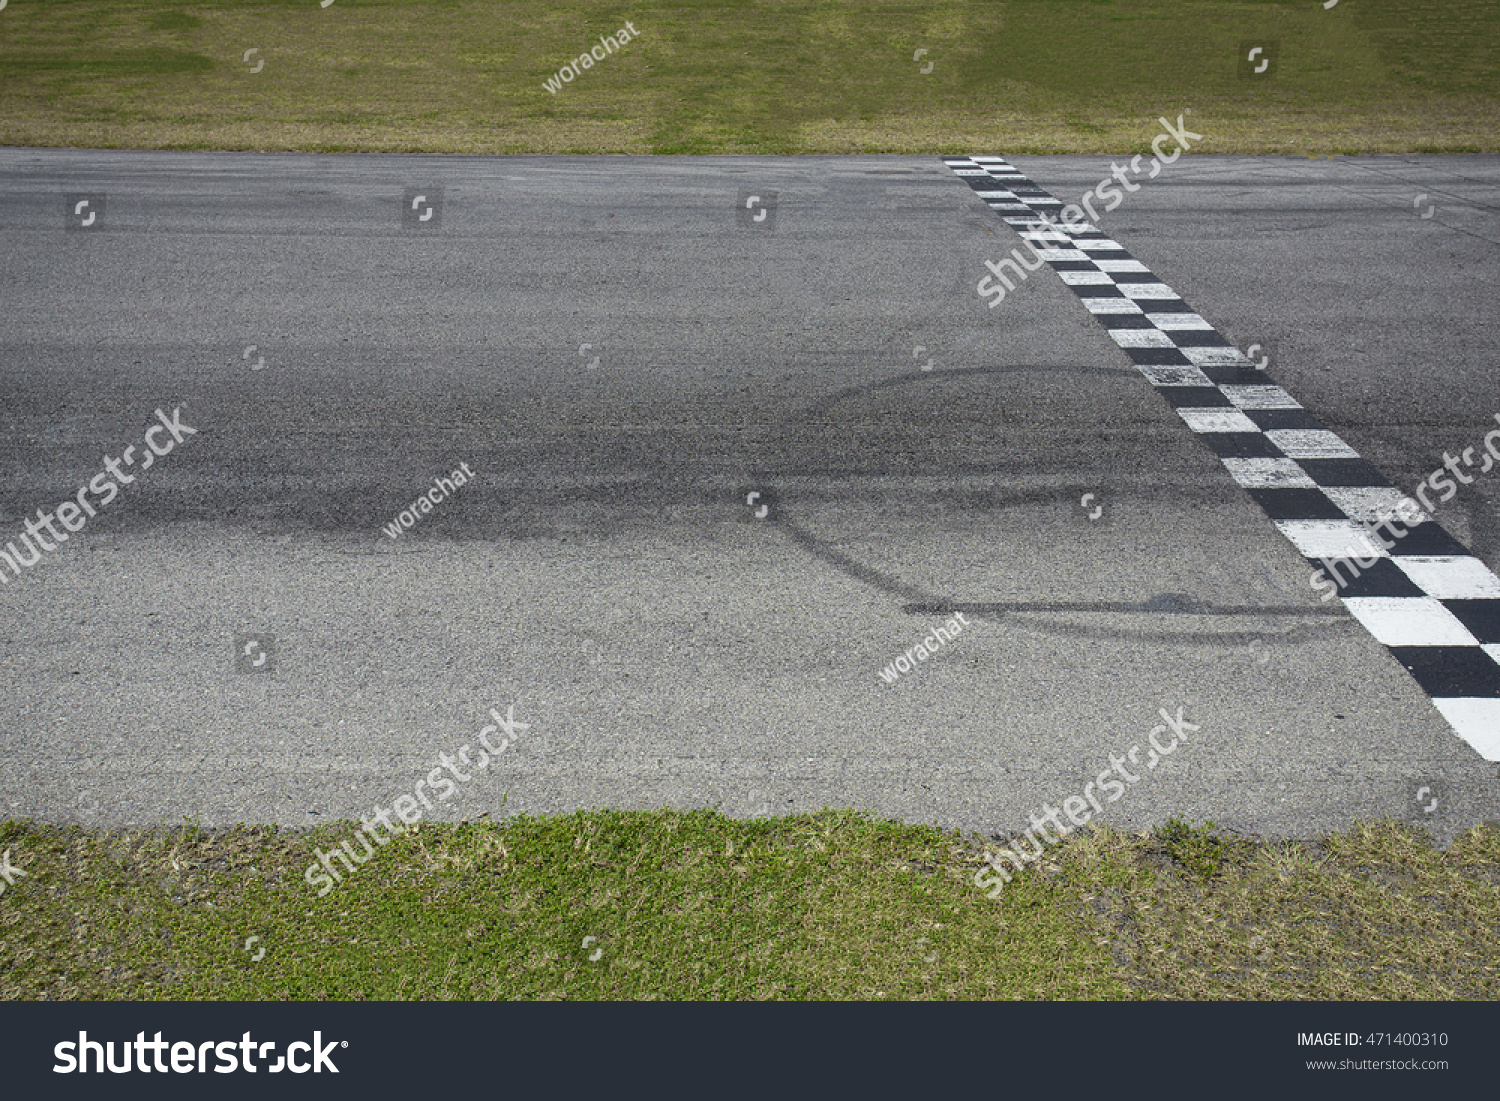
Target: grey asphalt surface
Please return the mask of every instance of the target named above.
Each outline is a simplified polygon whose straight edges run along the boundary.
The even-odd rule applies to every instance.
[[[588,808],[717,807],[737,817],[838,807],[992,833],[1023,828],[1031,811],[1074,795],[1177,708],[1202,729],[1106,810],[1105,822],[1138,829],[1178,813],[1255,834],[1308,837],[1380,816],[1420,822],[1442,839],[1500,814],[1500,770],[1455,736],[1409,675],[1347,615],[1318,601],[1301,559],[1051,272],[1042,269],[991,311],[974,285],[1019,239],[935,157],[468,157],[185,154],[0,149],[0,544],[86,484],[166,410],[197,430],[37,566],[0,587],[0,815],[96,825],[330,821],[389,805],[508,706],[528,727],[515,747],[433,812],[447,820]],[[1478,443],[1500,409],[1493,288],[1500,283],[1500,157],[1369,157],[1328,161],[1189,155],[1099,222],[1241,348],[1266,348],[1271,376],[1407,492],[1450,453]],[[1500,570],[1500,473],[1466,488],[1434,515],[1492,568]],[[908,609],[947,600],[987,607],[951,645],[889,686],[877,672],[947,618]],[[1017,167],[1067,202],[1109,173],[1105,157],[1012,157]],[[394,540],[382,530],[426,488],[464,462],[477,476]],[[268,672],[237,671],[236,639],[264,633]],[[76,201],[104,196],[102,224],[68,228]],[[744,197],[775,195],[775,215],[749,222]]]

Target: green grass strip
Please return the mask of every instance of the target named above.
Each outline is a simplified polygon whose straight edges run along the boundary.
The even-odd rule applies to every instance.
[[[1176,820],[1150,836],[1080,831],[991,899],[973,884],[983,846],[956,834],[835,811],[779,819],[733,820],[715,812],[598,812],[451,825],[426,823],[387,844],[321,898],[306,879],[315,856],[354,835],[349,823],[296,832],[267,827],[99,831],[16,822],[0,825],[0,849],[19,872],[0,898],[0,997],[7,999],[787,999],[1500,998],[1500,830],[1478,828],[1445,851],[1396,824],[1361,825],[1320,845],[1256,844]]]
[[[325,9],[315,0],[12,0],[0,14],[0,144],[137,148],[488,153],[782,154],[874,152],[1145,153],[1162,115],[1174,119],[1189,107],[1207,153],[1495,152],[1500,146],[1500,93],[1492,66],[1500,40],[1500,5],[1490,0],[1349,0],[1330,9],[1304,0],[808,0],[642,3],[623,7],[568,0],[338,0]],[[554,93],[544,82],[628,19],[640,35]],[[1242,74],[1240,60],[1246,42],[1274,43],[1276,67],[1259,78]]]

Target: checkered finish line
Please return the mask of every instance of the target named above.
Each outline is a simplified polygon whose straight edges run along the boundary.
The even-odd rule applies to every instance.
[[[1090,224],[1043,223],[1037,215],[1057,216],[1063,205],[997,155],[943,158],[1060,276],[1183,421],[1218,455],[1232,477],[1252,496],[1313,569],[1322,571],[1349,612],[1410,672],[1457,734],[1489,761],[1500,760],[1500,579],[1419,507],[1302,407],[1126,250]],[[1406,535],[1388,540],[1375,529],[1385,521],[1392,537],[1404,527]]]

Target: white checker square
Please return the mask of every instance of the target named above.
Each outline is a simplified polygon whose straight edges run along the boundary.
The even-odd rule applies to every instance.
[[[1275,520],[1275,525],[1303,556],[1312,559],[1355,558],[1365,559],[1389,556],[1388,552],[1363,525],[1351,520]]]
[[[1244,409],[1298,409],[1303,408],[1283,388],[1272,385],[1250,385],[1226,384],[1220,388],[1236,407]]]
[[[1164,333],[1154,329],[1112,329],[1107,332],[1120,348],[1175,347],[1170,338]]]
[[[1376,640],[1387,646],[1478,646],[1478,641],[1455,616],[1435,600],[1426,598],[1380,597],[1343,597],[1343,604]]]
[[[1090,285],[1114,285],[1114,281],[1107,273],[1100,271],[1063,271],[1058,273],[1064,283],[1071,286]]]
[[[1139,372],[1154,386],[1213,386],[1212,382],[1197,367],[1168,365],[1136,365]]]
[[[1267,438],[1288,457],[1295,458],[1321,459],[1358,458],[1358,454],[1331,431],[1316,429],[1277,429],[1265,431]]]
[[[1117,259],[1099,258],[1094,261],[1097,267],[1106,272],[1118,272],[1147,273],[1148,269],[1140,261],[1133,259]]]
[[[1393,556],[1392,562],[1427,594],[1436,599],[1487,599],[1500,598],[1500,581],[1481,560],[1470,556]]]
[[[1231,347],[1181,347],[1182,354],[1197,366],[1254,366],[1240,351]]]
[[[1479,753],[1487,761],[1500,761],[1500,699],[1486,698],[1434,698],[1432,702],[1458,735]]]
[[[1210,408],[1179,408],[1175,410],[1193,431],[1201,433],[1220,432],[1259,432],[1260,428],[1240,411],[1218,407]]]
[[[1190,313],[1163,313],[1153,314],[1147,313],[1148,319],[1160,329],[1168,331],[1188,330],[1195,331],[1210,331],[1214,327],[1199,315]]]
[[[1498,664],[1500,664],[1500,644],[1485,644],[1480,647],[1488,656]]]
[[[1017,200],[1017,196],[1012,192],[1005,190],[990,190],[980,191],[976,190],[974,193],[980,198],[993,199]]]
[[[1174,290],[1165,284],[1158,283],[1129,283],[1121,284],[1122,293],[1133,299],[1149,300],[1175,299],[1179,297]]]
[[[1279,458],[1238,458],[1226,457],[1221,460],[1237,483],[1246,488],[1316,488],[1316,484],[1294,460]]]
[[[1414,501],[1393,487],[1324,487],[1324,494],[1352,519],[1375,525],[1392,517],[1403,523],[1414,524],[1431,518]]]
[[[1138,314],[1142,312],[1139,306],[1129,299],[1120,297],[1105,297],[1103,298],[1081,298],[1080,300],[1090,313],[1097,315],[1118,314]]]
[[[1061,248],[1036,249],[1036,255],[1041,259],[1047,261],[1078,260],[1086,260],[1090,258],[1084,253],[1075,249]]]
[[[1124,246],[1112,240],[1106,239],[1084,239],[1075,241],[1075,246],[1080,249],[1091,251],[1124,251]]]

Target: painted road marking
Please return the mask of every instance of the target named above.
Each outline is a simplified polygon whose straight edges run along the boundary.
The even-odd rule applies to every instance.
[[[1257,503],[1315,571],[1322,571],[1348,612],[1407,669],[1456,733],[1487,760],[1500,761],[1500,579],[1335,434],[1330,431],[1118,244],[1089,223],[1047,225],[1036,215],[1056,213],[1063,205],[998,156],[944,157],[944,162],[1052,266],[1150,383],[1223,462],[1228,473]],[[1396,518],[1407,532],[1388,546],[1366,523]]]

